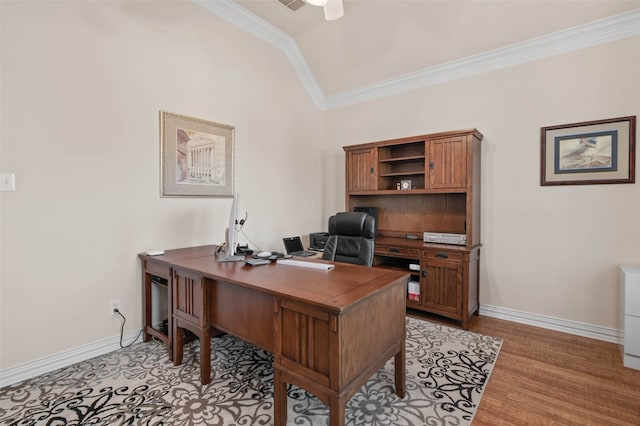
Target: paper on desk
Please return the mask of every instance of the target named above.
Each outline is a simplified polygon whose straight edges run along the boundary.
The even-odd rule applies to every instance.
[[[282,259],[277,261],[278,264],[282,264],[286,265],[303,267],[316,269],[327,270],[333,269],[336,266],[332,264],[321,263],[309,262],[297,260],[287,259]]]

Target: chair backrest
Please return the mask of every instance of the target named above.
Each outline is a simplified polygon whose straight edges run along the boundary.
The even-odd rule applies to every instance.
[[[370,266],[373,265],[375,233],[375,218],[364,212],[340,212],[335,215],[330,217],[328,224],[329,236],[325,244],[323,255],[323,259],[357,264]]]

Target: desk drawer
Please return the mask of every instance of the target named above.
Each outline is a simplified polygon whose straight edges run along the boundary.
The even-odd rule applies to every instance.
[[[382,245],[376,244],[375,249],[375,254],[378,255],[397,257],[403,257],[419,259],[420,255],[418,249],[406,248],[395,246]]]
[[[428,260],[438,260],[462,262],[462,254],[444,251],[424,251],[422,258]]]
[[[171,268],[163,263],[148,260],[144,260],[144,268],[146,272],[150,274],[155,275],[169,279],[171,278]]]

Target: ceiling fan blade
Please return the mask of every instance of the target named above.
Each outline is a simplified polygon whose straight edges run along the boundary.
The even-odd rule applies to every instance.
[[[324,6],[324,11],[325,19],[329,21],[338,19],[342,17],[344,13],[342,0],[328,0]]]

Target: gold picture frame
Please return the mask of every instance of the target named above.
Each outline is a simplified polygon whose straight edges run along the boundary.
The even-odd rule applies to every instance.
[[[635,116],[608,119],[551,126],[541,128],[541,186],[554,185],[575,185],[596,184],[635,183]]]
[[[234,160],[235,128],[229,125],[160,110],[161,158],[161,197],[232,197],[234,192]]]

